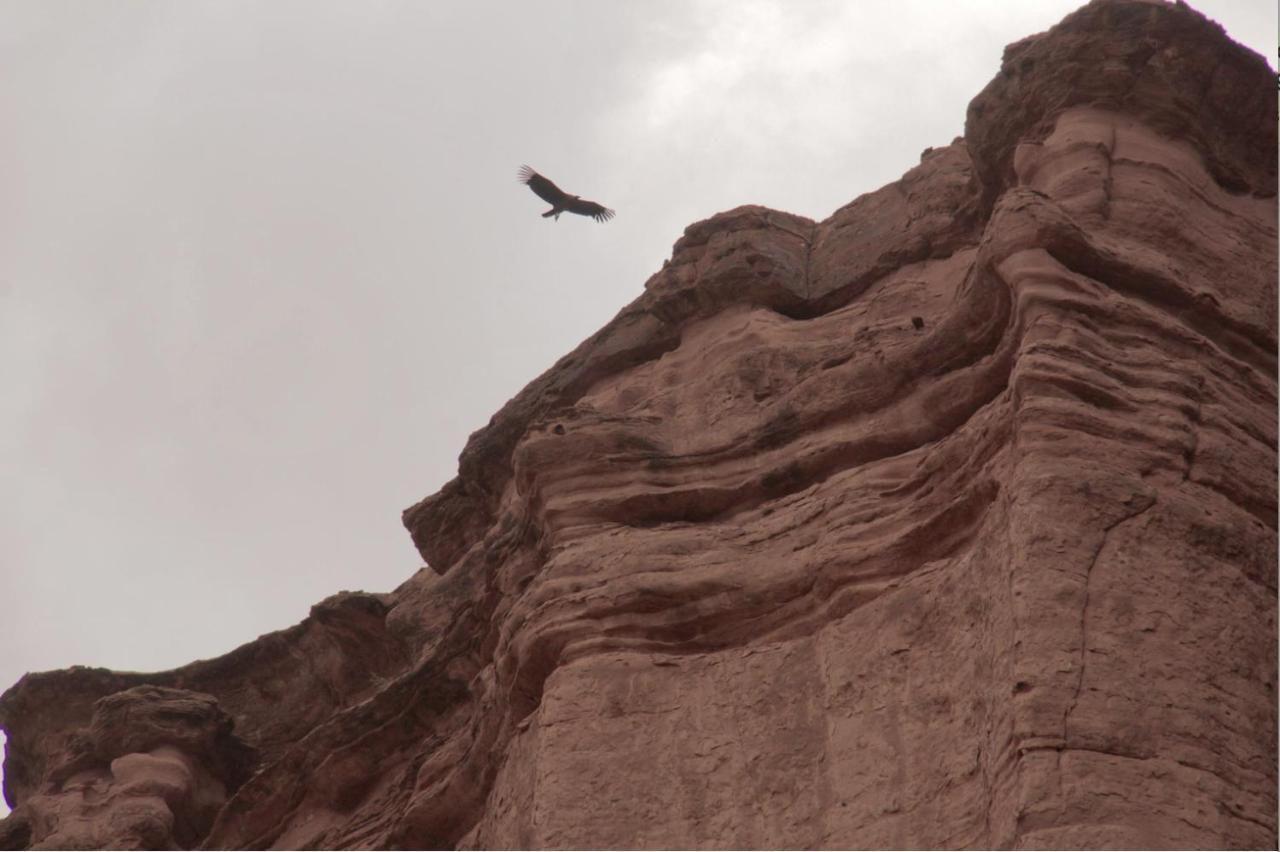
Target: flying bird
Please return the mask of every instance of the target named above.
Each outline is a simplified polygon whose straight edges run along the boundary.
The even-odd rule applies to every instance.
[[[604,222],[615,216],[614,211],[598,203],[581,199],[579,196],[566,193],[560,189],[550,180],[534,171],[530,166],[524,164],[519,171],[519,180],[528,185],[535,194],[552,205],[552,209],[540,215],[545,218],[554,216],[557,220],[562,211],[591,217],[598,222]]]

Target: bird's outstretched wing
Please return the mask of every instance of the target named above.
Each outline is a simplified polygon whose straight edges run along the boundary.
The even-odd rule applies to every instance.
[[[563,207],[568,195],[561,190],[550,180],[539,174],[527,165],[523,165],[519,171],[518,176],[519,180],[529,186],[534,193],[545,201],[557,207]]]
[[[615,215],[615,211],[609,209],[598,203],[581,199],[570,199],[564,207],[569,212],[590,217],[599,222],[606,222]]]

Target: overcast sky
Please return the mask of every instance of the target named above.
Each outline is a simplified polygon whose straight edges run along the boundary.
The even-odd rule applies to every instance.
[[[860,194],[880,187],[962,132],[966,104],[997,71],[1003,45],[1050,26],[1079,4],[1074,0],[930,2],[369,2],[61,2],[0,2],[0,389],[0,691],[26,672],[80,664],[149,671],[222,654],[260,634],[296,623],[316,601],[341,589],[390,590],[421,566],[399,513],[452,478],[464,440],[517,391],[636,297],[687,224],[743,203],[758,203],[820,219]],[[514,179],[526,162],[569,190],[617,209],[613,222],[539,218],[546,206]],[[1275,64],[1275,0],[1194,3]]]

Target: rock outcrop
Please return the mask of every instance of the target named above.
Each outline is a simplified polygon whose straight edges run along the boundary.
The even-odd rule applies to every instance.
[[[212,695],[145,685],[113,693],[96,701],[88,728],[74,733],[47,777],[48,786],[25,800],[23,815],[29,824],[27,831],[46,848],[89,849],[111,846],[151,849],[190,848],[202,839],[229,795],[243,781],[255,763],[251,750],[232,733],[233,724]]]
[[[1000,73],[971,104],[963,139],[930,151],[900,181],[855,200],[822,223],[754,206],[691,225],[640,298],[511,401],[465,447],[456,479],[404,515],[428,566],[389,595],[343,594],[318,606],[304,623],[218,659],[151,676],[79,669],[27,676],[0,699],[0,721],[9,737],[4,794],[16,811],[0,828],[8,846],[405,847],[1276,847],[1277,352],[1276,101],[1269,67],[1186,6],[1139,0],[1096,0],[1048,32],[1008,47]]]

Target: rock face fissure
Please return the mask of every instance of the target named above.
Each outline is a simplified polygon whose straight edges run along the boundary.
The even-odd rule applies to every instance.
[[[8,735],[1,848],[700,847],[1275,847],[1276,843],[1277,352],[1276,106],[1269,67],[1186,6],[1148,0],[1096,0],[1051,30],[1008,47],[999,74],[970,105],[964,137],[933,150],[896,183],[857,199],[822,222],[746,206],[690,226],[638,300],[516,396],[464,448],[457,478],[403,515],[428,566],[389,594],[342,593],[316,606],[306,621],[219,658],[152,675],[81,669],[28,675],[0,698],[0,721]]]

